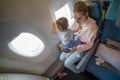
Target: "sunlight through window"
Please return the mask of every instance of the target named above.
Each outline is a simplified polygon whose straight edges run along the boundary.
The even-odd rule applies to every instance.
[[[14,51],[16,53],[23,56],[29,57],[33,57],[38,55],[42,52],[44,48],[44,44],[43,43],[39,38],[32,34],[28,33],[21,33],[21,34],[9,43],[9,45],[10,49]]]
[[[57,20],[58,18],[62,17],[66,17],[70,23],[71,21],[71,14],[70,9],[67,3],[66,5],[61,8],[55,12],[55,16]]]

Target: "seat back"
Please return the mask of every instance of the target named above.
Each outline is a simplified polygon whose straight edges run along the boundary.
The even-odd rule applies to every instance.
[[[106,39],[111,38],[115,40],[116,40],[120,41],[120,28],[117,26],[116,25],[117,14],[120,15],[120,14],[118,14],[119,7],[120,5],[120,1],[118,0],[113,0],[110,4],[106,13],[105,19],[106,19],[103,31],[100,41],[102,42],[106,42]]]
[[[99,38],[100,35],[102,30],[102,6],[100,2],[101,1],[84,1],[88,7],[89,11],[89,16],[95,20],[97,25],[98,25],[98,32],[96,38]]]
[[[100,5],[96,2],[89,1],[85,1],[86,5],[87,4],[89,11],[89,16],[95,20],[96,20],[96,24],[98,25],[98,29],[101,30],[102,24],[102,16],[101,18],[102,14],[101,8],[99,8]]]

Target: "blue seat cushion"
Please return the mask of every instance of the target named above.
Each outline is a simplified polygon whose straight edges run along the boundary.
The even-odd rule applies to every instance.
[[[109,69],[102,66],[99,66],[95,64],[95,60],[96,58],[94,55],[90,60],[87,65],[87,68],[86,68],[88,72],[90,72],[91,73],[99,79],[102,80],[120,80],[120,76],[115,72]]]

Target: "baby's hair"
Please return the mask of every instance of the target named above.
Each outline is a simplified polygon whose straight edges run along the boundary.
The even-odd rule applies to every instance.
[[[63,17],[62,17],[57,20],[56,21],[57,26],[60,31],[66,31],[68,27],[68,22],[67,18]]]

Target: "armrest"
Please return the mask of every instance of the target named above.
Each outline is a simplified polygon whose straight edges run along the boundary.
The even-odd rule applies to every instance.
[[[95,50],[99,42],[99,40],[96,40],[92,48],[89,50],[87,52],[80,61],[80,63],[79,61],[76,67],[79,71],[80,69],[80,72],[83,72],[85,69],[86,65],[88,62],[88,61],[94,53]]]

